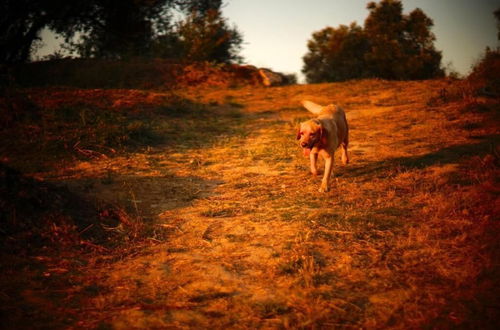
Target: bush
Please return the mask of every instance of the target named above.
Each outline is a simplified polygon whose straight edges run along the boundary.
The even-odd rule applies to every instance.
[[[467,79],[474,89],[477,94],[496,97],[500,96],[500,50],[493,51],[487,48],[483,56],[473,68],[472,72]]]
[[[137,58],[127,61],[88,59],[64,59],[16,65],[11,68],[9,78],[13,84],[22,87],[35,87],[58,86],[85,88],[122,88],[166,90],[197,86],[218,87],[229,87],[262,84],[256,67],[232,64],[215,64],[208,62],[182,62],[163,59],[152,60]]]

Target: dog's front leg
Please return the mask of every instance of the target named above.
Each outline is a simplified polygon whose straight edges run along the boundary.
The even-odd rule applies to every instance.
[[[333,166],[333,156],[329,155],[324,155],[325,161],[325,170],[321,185],[319,189],[319,192],[328,192],[329,190],[329,183],[332,170]]]
[[[310,159],[310,168],[312,175],[316,176],[317,174],[317,167],[316,162],[317,164],[318,153],[312,152],[311,151],[309,155]]]

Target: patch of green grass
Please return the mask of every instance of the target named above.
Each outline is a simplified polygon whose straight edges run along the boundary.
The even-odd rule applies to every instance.
[[[286,221],[293,221],[295,219],[296,215],[294,213],[290,212],[284,212],[280,214],[280,216],[281,220]]]
[[[395,229],[403,225],[400,218],[405,215],[408,211],[394,207],[388,207],[379,209],[372,213],[368,213],[361,215],[347,216],[343,216],[337,213],[331,213],[329,212],[321,214],[313,220],[321,226],[330,230],[358,233],[374,230],[390,230]]]
[[[99,158],[105,155],[110,156],[118,150],[149,145],[156,145],[163,142],[163,138],[156,122],[147,117],[131,119],[125,114],[98,108],[82,107],[75,106],[55,109],[46,109],[41,112],[41,118],[36,121],[27,121],[19,123],[16,127],[8,128],[1,133],[2,141],[2,152],[14,155],[16,159],[31,158],[33,163],[49,163],[75,157],[80,158]],[[16,142],[12,143],[15,137]]]
[[[321,268],[325,267],[327,264],[327,259],[320,251],[314,250],[311,251],[307,254],[313,258],[313,260],[314,264]]]
[[[314,286],[327,285],[331,283],[334,279],[337,279],[337,276],[334,274],[336,273],[328,272],[326,272],[322,273],[317,273],[312,276]]]
[[[163,145],[186,149],[201,148],[218,144],[227,144],[233,136],[243,137],[245,132],[242,128],[243,116],[238,108],[212,108],[185,100],[179,97],[174,96],[168,98],[162,103],[152,106],[148,104],[142,105],[141,100],[137,100],[138,104],[133,107],[121,109],[111,108],[105,100],[95,104],[71,103],[67,105],[38,108],[36,104],[31,105],[36,109],[37,116],[18,116],[15,125],[6,126],[0,133],[0,154],[9,155],[20,168],[37,172],[52,167],[56,163],[78,159],[93,159],[109,157],[117,154],[139,150],[146,147]],[[72,94],[59,96],[70,98]]]
[[[201,303],[212,300],[227,298],[234,296],[234,293],[230,292],[207,292],[194,296],[189,299],[190,302]]]
[[[303,260],[301,259],[295,259],[297,260],[292,260],[282,263],[278,266],[278,272],[279,274],[288,275],[296,274],[302,268],[303,264]]]
[[[234,188],[237,189],[242,189],[247,188],[252,186],[252,183],[250,182],[239,182],[235,184],[234,183]]]
[[[232,102],[228,103],[228,105],[234,108],[244,108],[245,106],[243,104],[235,102]]]
[[[240,242],[244,242],[248,240],[249,239],[248,235],[242,235],[228,234],[224,236],[227,238],[229,242],[233,242],[235,243]]]
[[[205,211],[201,212],[201,215],[207,217],[218,218],[231,217],[236,216],[239,212],[239,210],[235,208],[217,207],[212,207]]]
[[[266,300],[264,301],[258,302],[253,305],[254,309],[256,309],[262,318],[270,318],[288,313],[292,310],[284,303],[279,301],[271,300]]]
[[[377,214],[386,215],[390,216],[399,217],[403,216],[407,214],[408,210],[406,209],[395,207],[385,207],[375,210],[376,215]]]
[[[95,297],[102,293],[105,288],[97,284],[92,284],[85,286],[83,289],[85,293],[92,297]]]
[[[167,252],[170,253],[185,253],[189,251],[189,249],[181,247],[169,247],[171,248],[167,248]]]

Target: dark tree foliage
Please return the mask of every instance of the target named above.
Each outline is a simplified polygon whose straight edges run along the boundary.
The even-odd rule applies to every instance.
[[[94,17],[80,25],[80,29],[67,31],[65,34],[68,40],[72,38],[76,31],[82,35],[77,42],[72,43],[73,48],[81,57],[90,57],[120,59],[139,56],[150,56],[152,43],[155,36],[155,21],[165,17],[165,13],[174,2],[167,0],[100,0],[93,10]]]
[[[49,28],[65,37],[69,48],[84,57],[121,58],[128,55],[140,55],[149,50],[149,45],[154,35],[153,26],[156,21],[162,19],[165,11],[174,4],[174,0],[78,0],[72,1],[50,0],[1,0],[0,31],[0,60],[3,64],[28,61],[33,43],[37,40],[42,29]],[[75,36],[80,36],[77,41],[72,41]]]
[[[63,46],[82,57],[91,58],[124,59],[132,57],[158,57],[222,62],[237,61],[242,41],[242,37],[236,28],[230,28],[221,14],[222,0],[76,0],[72,1],[50,0],[0,0],[0,63],[24,62],[28,60],[34,44],[43,28],[48,28],[64,36],[66,44]],[[176,7],[186,14],[186,20],[177,24],[172,23],[172,11]]]
[[[239,54],[243,40],[241,33],[234,27],[229,27],[226,20],[222,15],[221,9],[223,5],[223,0],[191,0],[178,3],[179,7],[185,15],[185,19],[174,26],[170,33],[159,36],[154,43],[154,56],[185,59],[191,61],[207,61],[223,63],[236,62],[240,62],[241,58]]]
[[[35,3],[25,0],[13,1],[9,0],[5,0],[1,2],[0,12],[3,12],[0,16],[0,62],[18,62],[25,61],[29,56],[32,43],[37,37],[39,30],[47,24],[49,19],[46,15],[42,15],[45,5],[39,2]],[[35,20],[33,17],[37,17]]]
[[[220,11],[223,5],[223,0],[187,0],[178,2],[178,5],[181,10],[189,14],[195,13],[200,16],[204,16],[208,12],[213,10]]]
[[[366,58],[370,70],[374,76],[383,78],[394,79],[403,75],[405,70],[404,47],[405,46],[402,42],[404,38],[404,21],[402,13],[402,4],[398,1],[382,1],[378,4],[372,2],[367,5],[370,13],[365,22],[365,31],[369,39],[371,45],[369,51],[365,54],[359,54]]]
[[[369,13],[363,29],[353,23],[350,28],[344,26],[334,29],[329,27],[319,32],[314,33],[308,44],[309,51],[304,57],[304,66],[302,71],[306,74],[307,82],[338,81],[355,78],[376,77],[387,79],[423,79],[443,76],[443,71],[441,67],[441,53],[434,48],[435,37],[431,31],[434,22],[420,9],[416,9],[408,15],[403,15],[402,3],[397,0],[383,0],[378,3],[370,2],[367,6]]]
[[[417,8],[408,15],[403,15],[401,2],[397,0],[384,0],[377,4],[373,3],[368,3],[369,15],[365,22],[365,32],[370,41],[371,45],[369,52],[365,56],[370,70],[374,76],[387,79],[423,79],[436,77],[444,75],[441,66],[441,53],[434,49],[435,36],[431,31],[434,22],[421,10]]]
[[[32,48],[34,42],[39,39],[39,34],[42,29],[46,27],[50,27],[58,31],[66,31],[80,25],[89,18],[94,16],[93,12],[95,5],[95,0],[80,1],[36,0],[0,0],[0,63],[10,63],[23,62],[29,59]]]
[[[313,82],[341,81],[355,78],[366,77],[368,74],[364,57],[358,55],[367,52],[369,44],[361,27],[354,23],[349,26],[342,25],[337,28],[328,27],[320,31],[313,33],[313,37],[308,43],[309,52],[303,57],[304,65],[303,71],[306,75],[307,81]]]
[[[241,48],[242,40],[242,36],[235,27],[231,28],[223,17],[219,8],[208,8],[206,11],[194,10],[189,13],[186,19],[177,25],[176,30],[180,43],[180,50],[183,58],[190,60],[201,61],[212,61],[225,63],[232,62],[238,62],[242,59],[238,54]]]
[[[500,47],[493,49],[486,47],[485,51],[481,57],[472,69],[472,73],[467,77],[467,81],[477,94],[498,98],[500,95]],[[493,12],[494,15],[497,21],[497,37],[500,41],[500,8]]]

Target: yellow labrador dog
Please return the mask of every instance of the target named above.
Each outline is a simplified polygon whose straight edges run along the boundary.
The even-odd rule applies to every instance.
[[[340,146],[342,149],[342,161],[345,166],[349,160],[347,152],[348,144],[348,125],[344,111],[340,107],[333,105],[322,106],[309,101],[302,101],[302,105],[309,111],[318,117],[301,123],[297,136],[297,140],[299,140],[299,145],[304,149],[304,154],[310,158],[310,164],[311,172],[315,177],[317,174],[317,169],[316,164],[319,153],[325,160],[325,168],[319,192],[327,192],[329,189],[329,182],[332,171],[335,150]]]

